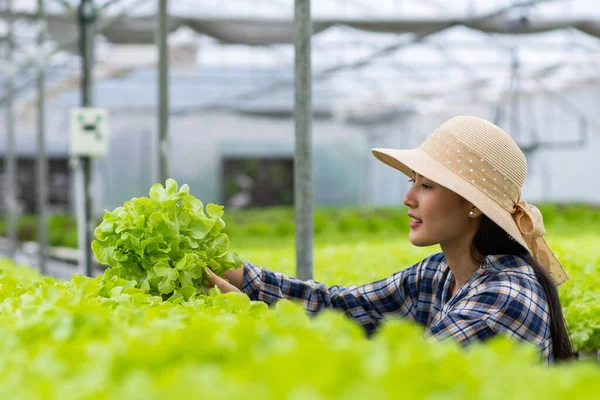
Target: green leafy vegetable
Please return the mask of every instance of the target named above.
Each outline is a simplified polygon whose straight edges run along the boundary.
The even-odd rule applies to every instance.
[[[179,189],[176,180],[168,179],[164,188],[161,184],[154,184],[150,190],[150,197],[133,198],[111,212],[106,211],[103,220],[94,232],[96,239],[92,244],[93,251],[99,261],[112,267],[103,274],[105,282],[114,277],[135,281],[136,287],[151,295],[161,295],[165,298],[189,300],[196,293],[202,292],[205,282],[202,276],[202,266],[208,266],[218,275],[229,269],[240,266],[241,261],[235,252],[229,252],[229,237],[220,231],[227,226],[223,220],[223,206],[208,204],[204,213],[203,203],[189,193],[189,185],[182,185]]]

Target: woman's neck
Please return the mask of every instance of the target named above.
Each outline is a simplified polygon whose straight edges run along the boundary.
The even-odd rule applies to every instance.
[[[458,291],[469,279],[480,266],[482,262],[477,262],[471,257],[470,250],[470,245],[451,246],[445,245],[441,245],[442,251],[445,255],[446,261],[455,279],[454,291]]]

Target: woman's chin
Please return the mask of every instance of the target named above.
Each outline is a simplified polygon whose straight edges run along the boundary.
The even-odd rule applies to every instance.
[[[421,245],[421,243],[419,239],[418,238],[414,238],[411,236],[409,236],[409,240],[412,245],[415,246],[420,247]]]
[[[425,240],[417,235],[413,235],[412,232],[409,236],[409,240],[411,244],[417,247],[426,247],[431,245],[433,244],[429,241]]]

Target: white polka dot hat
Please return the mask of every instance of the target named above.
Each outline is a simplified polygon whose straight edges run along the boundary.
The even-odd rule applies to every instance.
[[[437,129],[416,149],[409,150],[372,148],[374,156],[381,161],[411,177],[414,171],[460,195],[475,206],[483,213],[502,228],[515,240],[530,251],[534,257],[546,270],[558,286],[569,278],[562,266],[549,247],[543,236],[545,232],[541,212],[534,206],[520,200],[523,185],[527,172],[527,163],[524,155],[512,138],[503,130],[489,121],[470,116],[457,116],[448,120]]]

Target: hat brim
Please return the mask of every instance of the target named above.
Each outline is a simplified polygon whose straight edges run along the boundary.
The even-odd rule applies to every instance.
[[[413,171],[437,183],[458,194],[474,205],[484,214],[498,225],[526,249],[531,252],[528,246],[511,214],[485,193],[475,187],[463,177],[457,174],[420,149],[407,150],[376,148],[371,150],[375,157],[382,162],[400,171],[409,177],[413,178]],[[557,284],[564,282],[568,277],[558,261],[550,262],[548,271]],[[550,250],[544,238],[539,238],[538,244]]]

